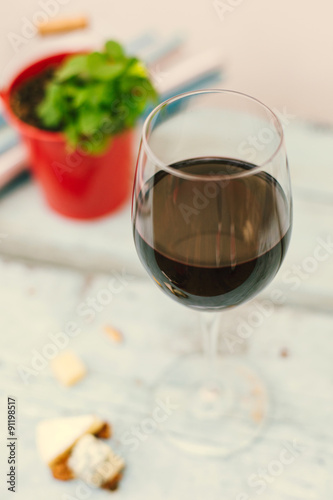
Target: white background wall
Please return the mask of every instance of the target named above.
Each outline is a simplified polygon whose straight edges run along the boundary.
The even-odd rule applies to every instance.
[[[259,98],[269,105],[281,109],[285,108],[298,117],[333,124],[333,0],[220,0],[214,5],[214,0],[47,0],[51,9],[59,10],[59,15],[87,13],[92,21],[89,36],[103,39],[113,37],[128,40],[142,31],[154,27],[162,34],[180,31],[188,35],[187,53],[213,45],[219,47],[226,72],[225,87],[241,90]],[[41,39],[36,36],[30,38],[16,53],[7,38],[10,32],[20,35],[27,19],[31,21],[42,11],[43,0],[2,0],[0,10],[0,31],[2,39],[0,46],[0,71],[3,76],[8,65],[26,59],[34,49],[47,49],[49,43],[70,43],[78,34],[62,39]]]

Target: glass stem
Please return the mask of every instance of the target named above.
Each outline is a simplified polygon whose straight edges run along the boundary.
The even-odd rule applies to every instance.
[[[202,334],[203,351],[208,365],[208,372],[213,380],[214,380],[217,355],[217,349],[219,333],[220,317],[220,313],[206,312],[200,312],[200,318]]]

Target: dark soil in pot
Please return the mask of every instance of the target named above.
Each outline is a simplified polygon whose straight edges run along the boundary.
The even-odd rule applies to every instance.
[[[43,130],[60,131],[62,127],[54,128],[45,127],[37,114],[37,107],[44,97],[46,86],[53,76],[55,71],[55,67],[51,66],[40,73],[36,76],[29,78],[15,88],[10,98],[10,106],[16,116],[24,122],[35,127]]]

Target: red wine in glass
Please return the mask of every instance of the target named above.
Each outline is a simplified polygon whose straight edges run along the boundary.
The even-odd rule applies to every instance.
[[[209,309],[221,309],[242,303],[258,293],[272,280],[281,265],[289,243],[291,227],[287,200],[278,182],[268,174],[260,172],[246,177],[219,181],[201,181],[197,182],[176,177],[169,173],[160,171],[144,185],[137,202],[134,237],[138,254],[144,266],[153,279],[168,295],[190,307]],[[207,173],[214,175],[253,169],[255,165],[224,158],[196,158],[173,164],[173,168],[199,175]],[[151,205],[152,214],[147,226],[147,205]]]

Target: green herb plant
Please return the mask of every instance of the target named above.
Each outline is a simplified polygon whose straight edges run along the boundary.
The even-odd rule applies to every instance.
[[[149,77],[147,69],[141,61],[135,57],[130,57],[126,55],[121,45],[115,41],[107,41],[103,51],[69,56],[56,70],[53,77],[47,85],[45,95],[38,107],[37,113],[46,128],[62,130],[65,134],[69,146],[73,149],[80,147],[90,154],[98,154],[104,151],[109,144],[112,136],[133,127],[149,102],[157,101],[157,93]]]

